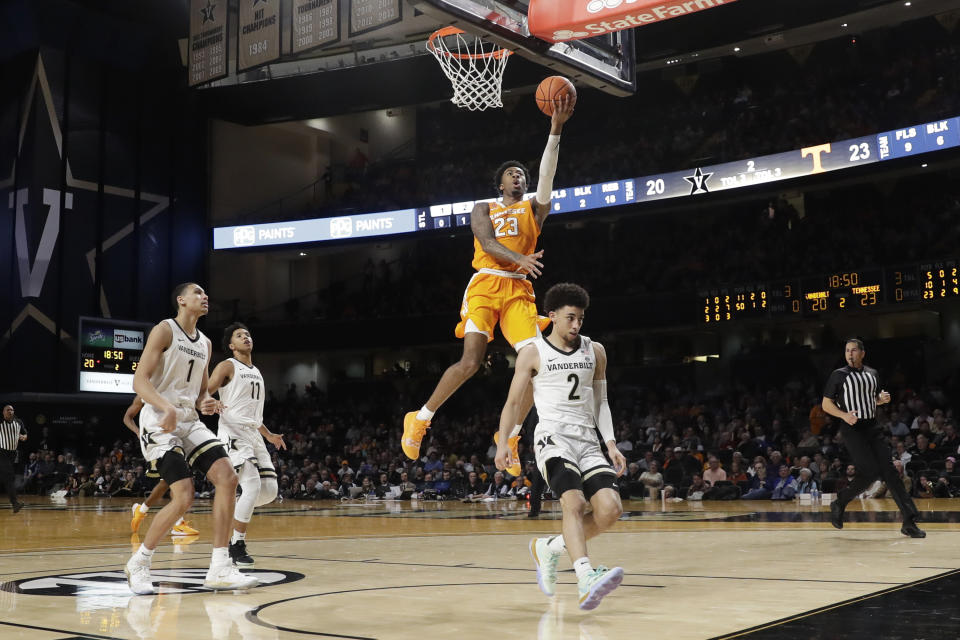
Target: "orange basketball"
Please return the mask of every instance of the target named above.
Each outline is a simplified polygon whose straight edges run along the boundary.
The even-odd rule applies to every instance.
[[[544,79],[537,88],[536,93],[536,101],[539,108],[542,112],[548,116],[552,116],[556,100],[566,94],[572,97],[575,103],[577,96],[577,92],[572,82],[568,79],[562,76],[551,76]]]

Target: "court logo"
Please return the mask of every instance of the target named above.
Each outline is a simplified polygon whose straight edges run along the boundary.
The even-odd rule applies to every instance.
[[[241,247],[254,245],[256,241],[256,234],[253,226],[236,227],[233,232],[233,240],[234,246]]]
[[[29,595],[60,596],[108,596],[131,595],[123,570],[52,575],[15,581],[16,592]],[[183,569],[151,569],[151,576],[160,593],[180,593],[211,592],[203,585],[207,568],[185,568]],[[268,586],[294,582],[305,578],[304,574],[295,572],[274,570],[254,570],[243,574],[258,578],[259,586]]]
[[[350,237],[353,232],[353,225],[351,217],[339,217],[330,219],[330,234],[331,238],[343,238]]]

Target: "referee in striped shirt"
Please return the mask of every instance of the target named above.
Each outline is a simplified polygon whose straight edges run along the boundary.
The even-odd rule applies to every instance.
[[[0,485],[5,486],[12,506],[13,512],[16,513],[23,507],[23,503],[17,500],[16,481],[14,465],[16,450],[20,442],[27,440],[27,432],[21,420],[15,416],[13,405],[7,405],[3,407],[3,419],[0,423]]]
[[[883,480],[903,515],[902,534],[921,539],[927,534],[916,526],[919,513],[892,464],[892,453],[876,420],[876,407],[890,402],[890,394],[880,389],[879,378],[876,370],[863,364],[865,353],[863,341],[852,337],[845,343],[845,358],[848,365],[834,371],[828,380],[823,396],[822,406],[825,412],[842,420],[840,428],[844,443],[852,458],[856,471],[855,479],[838,494],[838,499],[831,504],[831,524],[842,530],[844,510],[847,504],[879,478]]]

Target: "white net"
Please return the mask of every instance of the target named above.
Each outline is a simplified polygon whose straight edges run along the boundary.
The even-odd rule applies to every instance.
[[[451,27],[446,27],[434,33],[427,42],[427,47],[440,64],[445,75],[451,82],[454,92],[451,102],[460,107],[472,110],[482,110],[488,108],[503,107],[501,90],[503,74],[511,52],[481,38],[465,34],[462,30]]]

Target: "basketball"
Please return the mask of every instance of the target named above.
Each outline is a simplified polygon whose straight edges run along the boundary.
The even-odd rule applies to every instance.
[[[536,101],[539,108],[542,112],[548,116],[552,116],[554,108],[555,102],[565,94],[571,96],[574,102],[576,101],[577,93],[573,83],[568,79],[562,76],[551,76],[544,79],[538,86],[536,92]]]

